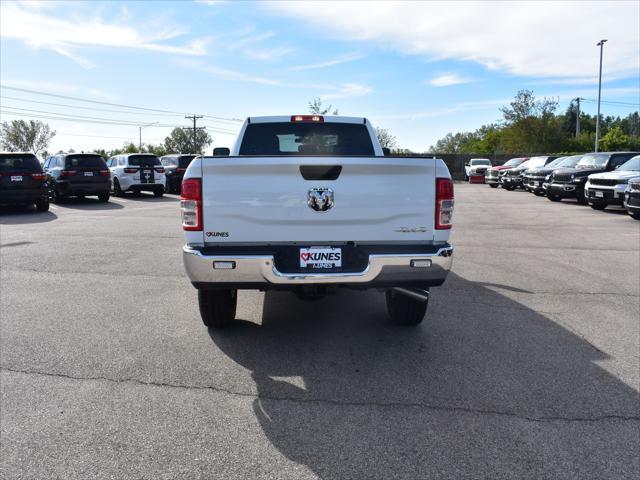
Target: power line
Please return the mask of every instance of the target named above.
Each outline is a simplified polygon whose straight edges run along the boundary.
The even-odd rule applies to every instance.
[[[145,123],[125,121],[114,119],[106,119],[94,117],[76,116],[69,116],[58,114],[51,112],[46,112],[34,110],[29,110],[28,112],[20,111],[11,111],[2,109],[0,113],[17,117],[23,117],[39,119],[56,120],[77,123],[86,123],[110,125],[125,126],[141,126]],[[214,132],[224,134],[228,134],[232,135],[238,133],[234,131],[208,126],[206,128]],[[157,124],[156,127],[173,128],[182,128],[182,125],[170,124]],[[2,107],[14,110],[27,110],[25,109],[18,109],[14,107]]]
[[[169,114],[184,115],[184,112],[179,112],[175,111],[135,106],[110,102],[85,99],[84,98],[65,95],[55,94],[28,89],[0,85],[0,88],[17,91],[65,99],[110,106],[114,106],[124,108]],[[210,115],[204,115],[205,117],[213,119],[234,122],[242,122],[243,120],[236,118],[223,117]]]

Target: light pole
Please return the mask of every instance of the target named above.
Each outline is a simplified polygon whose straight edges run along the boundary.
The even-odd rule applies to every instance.
[[[600,53],[599,76],[598,98],[597,111],[596,127],[595,146],[595,152],[599,152],[599,135],[600,113],[601,92],[602,72],[603,49],[604,43],[608,40],[603,39],[596,45],[600,47]]]
[[[154,122],[152,123],[140,126],[139,127],[139,152],[143,151],[142,150],[142,140],[141,135],[142,129],[156,124],[159,122]]]

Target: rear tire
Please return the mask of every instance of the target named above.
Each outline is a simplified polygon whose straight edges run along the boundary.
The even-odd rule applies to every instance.
[[[425,316],[429,302],[423,302],[412,298],[406,295],[388,289],[385,293],[387,310],[391,322],[398,325],[404,325],[408,326],[420,324]]]
[[[503,188],[509,191],[514,191],[516,187],[512,186],[504,186],[503,184]]]
[[[113,191],[115,196],[120,197],[124,196],[124,192],[121,188],[119,182],[117,178],[114,178],[113,181]]]
[[[605,203],[589,203],[590,207],[595,210],[603,210],[606,208],[607,204]]]
[[[633,218],[637,220],[640,220],[640,212],[633,212],[628,214]]]
[[[43,199],[42,199],[35,201],[36,210],[39,212],[45,212],[49,210],[49,208],[50,204],[48,198],[47,200]]]
[[[50,198],[50,202],[58,204],[62,202],[64,198],[62,194],[60,194],[56,186],[54,185],[53,185],[50,190],[49,196]]]
[[[154,190],[154,193],[155,197],[163,197],[164,192],[164,188],[160,188],[162,189],[158,189]]]
[[[496,188],[499,186],[496,184],[489,184],[490,187],[495,189]]]
[[[237,300],[237,290],[198,290],[198,298],[199,308],[202,320],[205,326],[209,328],[219,329],[227,327],[234,321],[236,312]]]
[[[98,195],[98,199],[99,201],[104,203],[108,202],[110,198],[110,194],[109,192],[105,192]]]

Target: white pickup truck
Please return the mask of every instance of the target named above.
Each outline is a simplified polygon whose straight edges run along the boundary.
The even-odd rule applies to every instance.
[[[441,159],[384,156],[370,121],[361,117],[296,115],[288,116],[251,117],[245,120],[233,149],[214,149],[214,156],[200,156],[192,161],[184,175],[181,200],[182,224],[186,240],[183,250],[183,261],[188,276],[197,290],[202,319],[207,327],[220,328],[229,325],[235,318],[238,289],[284,289],[293,291],[303,298],[312,298],[334,292],[338,288],[374,288],[385,291],[388,314],[395,323],[413,325],[420,323],[427,312],[429,288],[443,284],[451,267],[453,248],[448,242],[452,225],[453,203],[453,183],[447,167]]]

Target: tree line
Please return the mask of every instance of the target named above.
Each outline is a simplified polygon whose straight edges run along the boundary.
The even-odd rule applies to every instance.
[[[50,154],[46,150],[57,133],[50,129],[49,125],[39,121],[14,120],[10,122],[1,122],[0,127],[0,143],[2,150],[30,152],[45,158]],[[100,149],[94,151],[106,159],[112,156],[124,153],[152,153],[159,156],[174,153],[191,153],[196,152],[200,154],[212,143],[212,138],[204,129],[197,129],[195,147],[191,129],[177,127],[165,138],[164,143],[156,144],[143,144],[141,148],[132,142],[125,143],[122,147],[110,150]],[[68,153],[74,153],[74,149],[70,149]]]
[[[429,148],[430,152],[448,154],[480,154],[484,155],[501,154],[541,154],[583,152],[593,151],[595,143],[596,116],[580,112],[580,133],[576,136],[576,125],[578,117],[576,101],[572,101],[564,113],[557,113],[559,101],[547,98],[537,99],[531,90],[520,90],[510,104],[501,108],[502,122],[484,125],[472,132],[449,133]],[[637,111],[623,117],[601,116],[599,146],[600,151],[640,150],[640,118]]]

